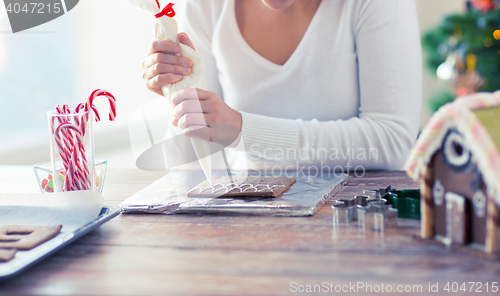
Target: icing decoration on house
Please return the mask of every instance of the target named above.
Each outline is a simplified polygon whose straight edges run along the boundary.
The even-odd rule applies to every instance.
[[[421,180],[421,237],[439,242],[454,249],[496,257],[500,254],[500,143],[500,91],[493,93],[478,93],[462,97],[444,106],[436,112],[422,132],[407,161],[405,168],[409,176]]]

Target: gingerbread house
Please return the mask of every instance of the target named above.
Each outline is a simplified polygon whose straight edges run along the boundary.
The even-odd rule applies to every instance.
[[[480,251],[489,256],[497,257],[500,252],[500,144],[500,91],[493,93],[479,93],[462,97],[444,106],[435,113],[421,134],[408,159],[405,168],[409,176],[421,181],[421,237],[439,242],[453,248],[463,250]]]

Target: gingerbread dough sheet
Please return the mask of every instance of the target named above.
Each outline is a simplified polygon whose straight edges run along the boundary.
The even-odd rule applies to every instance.
[[[235,177],[231,178],[227,177],[212,177],[212,187],[207,180],[199,184],[187,193],[187,197],[225,197],[244,198],[261,197],[268,198],[277,197],[290,188],[297,180],[293,177],[273,176],[265,177],[267,176],[254,177],[251,176],[247,177]]]

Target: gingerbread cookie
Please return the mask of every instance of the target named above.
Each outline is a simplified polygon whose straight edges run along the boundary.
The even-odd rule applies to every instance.
[[[29,250],[49,240],[54,237],[60,232],[62,225],[52,226],[17,226],[13,225],[11,226],[6,226],[0,227],[0,248],[14,249],[23,250]]]
[[[269,176],[257,177],[250,176],[246,177],[212,177],[212,185],[206,180],[187,192],[187,197],[236,197],[240,198],[249,197],[275,197],[279,196],[289,188],[296,180],[295,178],[283,177],[275,177]]]
[[[15,254],[17,250],[13,249],[0,249],[0,262],[7,262],[14,258]]]

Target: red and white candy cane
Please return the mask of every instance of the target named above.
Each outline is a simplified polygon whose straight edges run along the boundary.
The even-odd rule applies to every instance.
[[[57,145],[59,151],[59,155],[62,157],[64,167],[66,171],[66,177],[65,184],[63,184],[63,191],[67,191],[71,190],[72,175],[71,160],[71,142],[67,139],[65,135],[61,138],[62,137],[58,134],[62,132],[61,129],[66,123],[62,123],[54,130],[54,139]],[[56,172],[54,172],[54,177],[57,177]]]
[[[99,89],[95,89],[91,94],[88,99],[88,100],[85,104],[81,103],[77,106],[76,111],[77,112],[78,112],[84,108],[86,112],[87,111],[91,109],[94,111],[96,118],[96,122],[100,121],[100,117],[98,112],[94,105],[93,106],[93,101],[98,97],[102,96],[107,98],[109,102],[110,106],[109,119],[111,121],[115,121],[116,117],[116,100],[112,94],[104,90]]]
[[[89,120],[89,114],[88,112],[85,116],[81,117],[80,121],[78,121],[78,116],[75,116],[75,120],[81,130],[83,137],[85,134],[86,130],[86,126]],[[80,113],[81,110],[83,110],[87,111],[85,107],[86,105],[86,103],[80,103],[75,109],[75,113]],[[100,119],[99,114],[95,106],[91,106],[91,108],[93,111],[96,117],[96,121],[99,121]]]
[[[88,101],[87,102],[86,110],[88,110],[93,107],[93,102],[97,97],[102,96],[107,98],[109,102],[110,106],[109,119],[111,121],[115,121],[116,117],[116,100],[112,94],[104,90],[96,89],[89,97]],[[96,114],[96,121],[100,120]]]
[[[61,155],[66,172],[66,180],[63,189],[67,191],[71,190],[74,176],[74,171],[75,169],[72,165],[72,160],[74,148],[73,147],[73,137],[70,138],[68,135],[70,131],[65,127],[72,127],[72,124],[68,122],[64,122],[57,126],[54,132],[54,138],[57,145],[59,149],[59,154]]]
[[[64,130],[63,133],[64,136],[63,141],[65,143],[57,142],[56,141],[60,153],[59,153],[63,161],[63,163],[65,163],[69,162],[68,154],[63,151],[67,148],[64,147],[70,147],[70,145],[69,141],[71,141],[72,137],[71,133],[68,131]],[[55,108],[58,114],[68,114],[69,110],[68,105],[63,105],[61,108],[58,104]],[[52,117],[52,121],[51,131],[54,135],[55,131],[56,122],[56,117]],[[69,121],[69,119],[64,117],[57,117],[59,123],[57,124],[61,124]]]
[[[79,189],[78,183],[77,169],[77,165],[76,160],[78,159],[78,155],[75,148],[72,152],[71,155],[71,160],[68,166],[67,170],[66,183],[65,182],[66,191],[77,190]]]
[[[76,189],[76,190],[85,188],[87,184],[90,184],[86,161],[82,158],[81,166],[85,167],[82,169],[78,160],[78,155],[82,153],[81,146],[83,146],[83,138],[78,127],[68,122],[63,122],[55,130],[55,140],[58,147],[64,147],[60,153],[64,154],[65,162],[63,158],[64,165],[67,173],[65,187],[67,191]],[[66,138],[64,132],[70,132],[66,130],[72,130],[74,133],[74,137],[70,140]],[[60,137],[62,133],[63,137]]]
[[[52,133],[54,133],[54,131],[56,124],[56,119],[58,119],[60,124],[66,121],[68,121],[61,117],[53,117],[52,120]],[[62,107],[58,105],[56,105],[55,110],[56,110],[58,114],[65,114],[64,107],[64,106]]]

